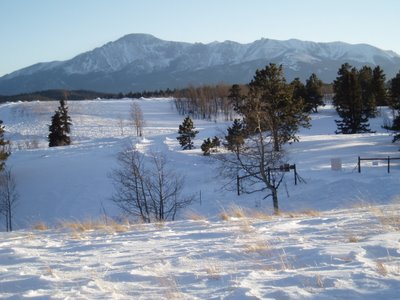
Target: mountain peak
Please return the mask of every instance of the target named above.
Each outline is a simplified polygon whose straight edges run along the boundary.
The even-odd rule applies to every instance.
[[[233,41],[215,42],[207,44],[166,41],[149,34],[135,33],[123,36],[119,39],[65,61],[37,64],[20,70],[0,78],[0,94],[14,94],[39,90],[63,88],[96,90],[102,92],[122,92],[184,87],[190,84],[211,84],[220,82],[233,83],[248,83],[257,68],[261,68],[271,62],[283,65],[288,80],[297,77],[304,79],[315,73],[325,82],[330,82],[334,79],[341,64],[347,62],[356,67],[380,65],[390,79],[400,68],[400,56],[392,51],[384,51],[372,46],[364,44],[353,45],[341,42],[321,43],[291,39],[283,41],[262,38],[252,43],[242,44]]]

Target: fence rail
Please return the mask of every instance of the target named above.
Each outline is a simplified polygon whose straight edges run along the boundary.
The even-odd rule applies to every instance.
[[[390,169],[391,165],[390,166],[391,161],[396,160],[400,160],[400,157],[393,157],[387,156],[389,157],[373,158],[361,158],[359,155],[358,157],[358,172],[361,173],[361,161],[387,161],[387,172],[390,173]]]

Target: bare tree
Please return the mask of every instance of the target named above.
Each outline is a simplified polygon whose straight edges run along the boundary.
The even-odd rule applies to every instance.
[[[16,190],[16,185],[14,177],[9,169],[4,169],[0,174],[0,213],[4,215],[6,222],[6,231],[12,231],[12,223],[13,213],[19,196]]]
[[[124,118],[119,114],[117,116],[117,122],[120,129],[121,136],[124,136],[124,132],[125,124]]]
[[[131,116],[134,128],[135,128],[136,134],[138,136],[142,137],[143,135],[143,128],[145,124],[143,113],[140,106],[137,102],[133,102],[131,106]]]
[[[248,194],[258,192],[266,191],[270,192],[264,198],[272,196],[274,212],[279,213],[278,196],[278,189],[284,178],[284,173],[279,170],[284,161],[284,156],[283,151],[275,151],[274,146],[273,139],[270,132],[261,130],[261,120],[256,112],[254,119],[258,119],[258,126],[255,132],[249,133],[243,129],[242,136],[239,140],[236,131],[234,139],[234,145],[228,144],[224,144],[231,152],[214,156],[221,162],[221,174],[230,179],[230,183],[237,183],[237,189],[240,183],[240,191]],[[230,139],[229,135],[226,138],[228,142]]]
[[[184,185],[184,181],[183,177],[178,175],[167,166],[165,155],[152,153],[148,158],[135,149],[128,149],[118,154],[119,168],[113,171],[111,175],[114,184],[115,192],[111,200],[115,203],[127,214],[148,223],[155,221],[174,220],[178,211],[187,206],[192,202],[192,197],[182,197],[181,195]]]

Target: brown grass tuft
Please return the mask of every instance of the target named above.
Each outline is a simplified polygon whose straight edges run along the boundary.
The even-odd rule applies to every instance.
[[[36,224],[33,227],[33,229],[37,230],[42,231],[48,230],[49,228],[44,222],[40,222]]]
[[[267,242],[263,241],[255,241],[257,242],[247,244],[245,250],[246,253],[257,253],[264,252],[270,250],[270,248]]]
[[[187,214],[186,212],[186,217],[188,220],[197,221],[206,221],[206,218],[203,216],[194,212],[188,212]]]
[[[380,275],[385,276],[388,274],[388,271],[386,267],[383,262],[380,261],[376,261],[376,270]]]

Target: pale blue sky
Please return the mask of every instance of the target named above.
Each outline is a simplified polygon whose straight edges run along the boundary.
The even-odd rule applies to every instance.
[[[394,0],[215,0],[26,0],[0,0],[0,76],[35,63],[56,60],[66,60],[130,33],[148,33],[165,40],[208,43],[214,41],[234,40],[243,43],[248,43],[263,37],[282,40],[293,38],[319,42],[342,41],[350,43],[367,43],[386,50],[392,50],[400,54],[400,0]]]

